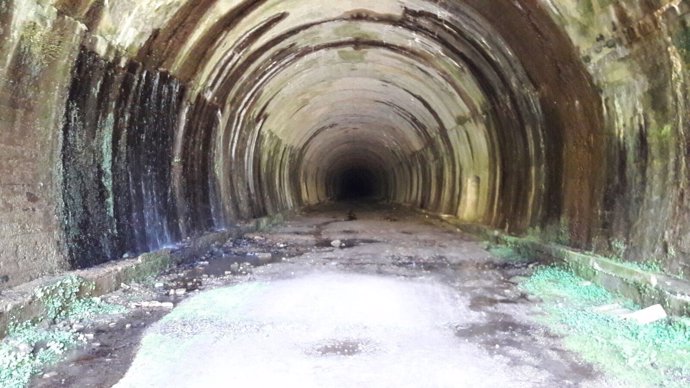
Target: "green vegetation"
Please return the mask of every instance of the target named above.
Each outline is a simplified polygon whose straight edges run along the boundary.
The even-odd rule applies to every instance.
[[[40,288],[35,291],[35,296],[44,306],[44,315],[43,319],[52,322],[65,319],[76,320],[88,319],[97,315],[123,313],[125,307],[104,303],[100,299],[88,297],[95,287],[93,283],[76,276],[69,276],[62,280],[48,286]]]
[[[630,385],[638,387],[686,387],[690,381],[690,326],[686,320],[674,319],[647,325],[642,325],[597,311],[596,306],[617,303],[629,309],[638,309],[632,302],[621,299],[598,286],[586,281],[559,267],[546,267],[540,269],[520,286],[527,292],[536,295],[544,300],[543,308],[546,313],[541,319],[556,332],[564,337],[564,342],[568,348],[580,354],[585,360],[594,364]]]
[[[640,262],[633,262],[621,260],[615,260],[620,264],[629,268],[630,268],[646,272],[657,273],[663,273],[663,269],[659,263],[655,261]]]
[[[84,337],[74,332],[44,329],[28,323],[12,327],[7,336],[0,345],[0,386],[10,388],[26,387],[31,377],[39,372],[46,366],[58,362],[66,351],[85,341]]]
[[[518,262],[527,261],[526,257],[516,250],[510,247],[502,245],[489,245],[487,249],[491,254],[497,257],[507,261],[514,262]]]
[[[26,54],[31,56],[39,66],[45,66],[59,58],[61,50],[61,38],[58,33],[49,31],[46,27],[42,26],[35,22],[28,22],[24,27],[21,33],[21,37],[22,47]]]
[[[85,342],[85,336],[64,328],[70,325],[61,325],[62,329],[50,324],[61,321],[68,321],[72,322],[87,321],[98,316],[122,313],[126,311],[124,307],[103,302],[100,298],[88,297],[94,288],[94,284],[76,276],[71,276],[35,291],[35,296],[45,307],[44,316],[37,322],[12,323],[7,335],[0,343],[0,387],[17,388],[26,386],[32,376],[38,373],[44,368],[59,361],[65,352]]]
[[[623,260],[625,256],[625,252],[627,248],[627,244],[623,240],[619,239],[615,239],[611,241],[611,247],[613,255],[611,258],[616,260],[621,261]]]

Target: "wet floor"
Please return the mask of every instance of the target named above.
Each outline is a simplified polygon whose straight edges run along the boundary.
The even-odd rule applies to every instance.
[[[357,204],[342,204],[312,209],[267,232],[252,234],[217,247],[206,256],[166,275],[156,287],[160,296],[180,303],[170,314],[146,328],[131,365],[117,387],[165,387],[288,386],[495,387],[607,386],[604,376],[564,348],[559,338],[533,321],[537,302],[517,289],[517,280],[530,274],[535,263],[527,258],[493,256],[483,243],[419,214],[391,207]],[[61,369],[51,381],[58,382]]]

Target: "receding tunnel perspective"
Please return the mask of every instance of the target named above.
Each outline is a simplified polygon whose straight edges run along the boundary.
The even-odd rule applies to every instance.
[[[335,178],[331,178],[331,188],[336,194],[331,197],[340,200],[375,199],[384,192],[381,188],[384,183],[383,181],[384,177],[371,171],[365,167],[351,167],[346,170],[338,172]]]
[[[0,0],[0,336],[0,386],[220,387],[231,383],[244,386],[575,386],[600,387],[690,386],[690,120],[690,2],[684,0],[157,0]]]

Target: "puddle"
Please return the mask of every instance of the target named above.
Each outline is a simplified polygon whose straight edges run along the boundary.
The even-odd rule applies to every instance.
[[[447,258],[443,256],[436,256],[429,258],[424,258],[412,256],[407,256],[403,257],[393,257],[393,265],[399,267],[418,269],[425,271],[431,271],[441,269],[449,268],[450,264]]]
[[[519,323],[509,319],[493,320],[486,322],[456,327],[455,332],[456,336],[463,338],[476,338],[478,337],[491,342],[491,345],[498,344],[506,345],[506,343],[501,343],[502,336],[516,337],[519,336],[530,336],[533,330],[531,326]]]
[[[239,268],[248,265],[251,267],[259,266],[280,261],[283,256],[279,257],[277,255],[270,253],[272,254],[244,255],[239,255],[227,254],[220,257],[213,258],[208,261],[208,265],[202,266],[202,274],[206,274],[210,276],[222,276],[229,272],[238,272]]]
[[[344,240],[340,240],[341,244],[340,248],[343,249],[351,248],[362,245],[369,244],[379,243],[382,241],[371,239],[346,239]],[[336,239],[330,240],[332,239],[322,239],[317,241],[316,247],[325,248],[334,248],[332,243]]]
[[[500,304],[517,304],[521,302],[515,299],[503,298],[497,298],[486,296],[480,295],[472,297],[470,304],[470,309],[473,311],[483,311],[484,308],[489,307],[493,307]],[[524,295],[520,295],[520,298],[526,302],[527,300]]]
[[[256,267],[279,262],[284,258],[296,256],[287,252],[280,252],[266,253],[256,252],[258,253],[238,254],[214,254],[210,257],[207,256],[205,261],[199,261],[187,264],[187,269],[180,273],[174,279],[167,281],[164,287],[168,291],[172,291],[184,289],[187,292],[192,292],[203,288],[203,280],[207,277],[220,277],[228,275],[237,275],[242,276],[250,274],[255,266]]]

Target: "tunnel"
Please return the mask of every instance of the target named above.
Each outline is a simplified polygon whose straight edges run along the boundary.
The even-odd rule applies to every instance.
[[[690,316],[690,4],[681,0],[0,0],[0,371],[5,366],[2,336],[16,309],[29,316],[56,306],[41,299],[56,292],[71,302],[87,288],[73,277],[99,277],[88,291],[100,295],[123,288],[132,292],[142,275],[210,264],[208,258],[230,246],[259,264],[275,264],[262,295],[251,281],[202,296],[226,295],[218,300],[198,298],[179,309],[168,301],[200,290],[196,279],[178,287],[145,279],[164,298],[147,305],[173,309],[169,318],[150,313],[164,325],[190,311],[195,318],[183,326],[193,333],[217,304],[229,320],[242,304],[258,323],[267,309],[285,320],[266,321],[266,328],[292,321],[286,307],[301,306],[305,322],[317,305],[323,332],[358,317],[396,324],[409,318],[411,352],[399,356],[415,365],[438,355],[428,349],[445,348],[450,356],[437,359],[435,380],[452,361],[468,366],[510,358],[511,346],[532,356],[529,362],[504,368],[552,368],[546,387],[573,378],[584,380],[599,378],[559,343],[525,318],[533,300],[513,280],[554,261],[568,268],[548,279],[573,281],[555,292],[585,289],[586,314],[565,316],[560,325],[591,318],[593,305],[614,303],[589,289],[596,284],[681,315]],[[373,339],[354,336],[320,339],[294,357],[301,360],[343,351],[354,358],[376,346]],[[690,330],[661,338],[659,356],[643,367],[687,357]],[[370,272],[301,274],[300,256],[319,269],[358,265]],[[223,359],[264,361],[251,345],[246,353],[220,352],[217,373],[226,371]],[[667,371],[674,383],[690,383],[687,364]],[[483,348],[472,356],[447,349],[458,340]],[[35,287],[56,279],[68,279],[69,291]],[[249,276],[245,267],[234,262],[220,276]],[[533,260],[495,259],[512,248]],[[459,323],[434,338],[439,320]],[[669,327],[630,336],[641,343]],[[444,281],[430,285],[419,280],[440,273]],[[261,336],[246,336],[270,349],[275,344]],[[394,330],[381,329],[383,340],[396,341]],[[393,375],[410,370],[386,362]],[[139,342],[126,337],[115,351]],[[495,381],[478,374],[476,387]],[[138,334],[144,329],[130,323],[125,331]],[[629,360],[625,370],[645,371]],[[251,234],[280,223],[272,233]],[[188,361],[204,365],[206,353]],[[353,308],[352,317],[332,307]],[[304,252],[289,251],[309,240]],[[588,343],[587,357],[601,345]],[[431,343],[416,342],[428,331]],[[332,304],[322,293],[345,301]],[[610,316],[597,322],[609,329]],[[221,324],[223,330],[245,322]]]
[[[89,267],[164,248],[250,220],[298,211],[308,206],[339,201],[364,200],[405,206],[518,236],[531,236],[577,249],[608,255],[616,253],[635,263],[657,262],[668,272],[684,277],[690,264],[688,85],[690,54],[687,1],[416,0],[357,0],[328,3],[312,0],[161,0],[147,3],[130,0],[7,0],[0,2],[0,213],[3,221],[0,239],[0,288],[13,287],[45,275]]]

